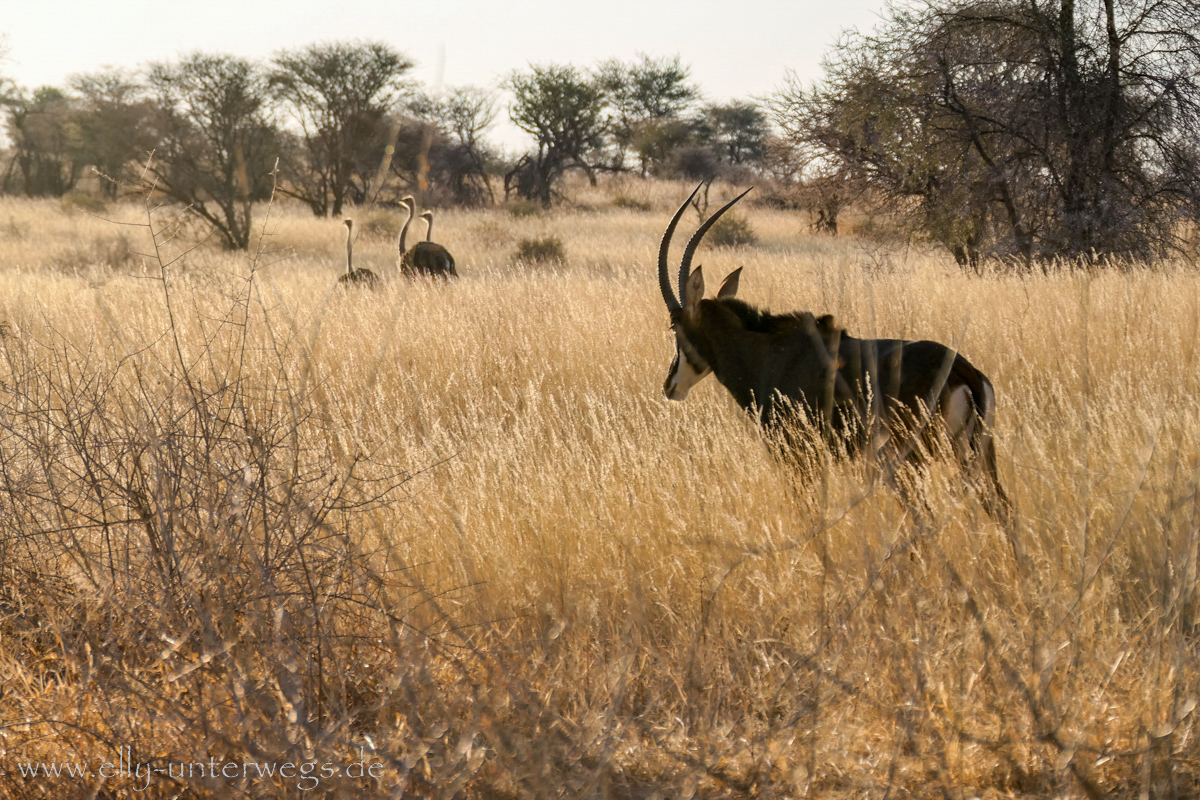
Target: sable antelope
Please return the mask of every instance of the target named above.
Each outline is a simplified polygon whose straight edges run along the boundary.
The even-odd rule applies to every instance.
[[[426,240],[419,242],[410,249],[404,250],[408,227],[412,221],[415,210],[415,200],[410,194],[400,200],[406,207],[408,214],[400,233],[398,245],[400,255],[400,272],[408,277],[422,275],[442,278],[457,277],[454,260],[445,247],[431,241],[432,225],[432,212],[426,211],[421,216],[427,223]]]
[[[381,282],[378,276],[370,270],[362,268],[355,269],[352,265],[353,233],[353,220],[348,218],[343,221],[346,228],[346,273],[340,276],[337,282],[344,287],[357,286],[375,289],[381,287]]]
[[[675,337],[676,352],[663,386],[666,398],[682,401],[699,381],[712,372],[745,411],[756,414],[763,429],[778,431],[789,445],[797,447],[795,424],[806,418],[818,423],[834,451],[852,455],[868,447],[878,455],[886,445],[916,467],[922,464],[918,438],[929,452],[937,452],[937,433],[945,433],[962,467],[981,457],[992,491],[982,499],[990,515],[1003,516],[1010,505],[998,478],[995,449],[990,430],[994,416],[995,392],[988,378],[954,350],[936,342],[854,338],[836,326],[833,316],[816,317],[810,312],[771,314],[736,298],[741,267],[726,276],[714,299],[704,299],[704,280],[701,267],[691,270],[692,257],[707,231],[748,189],[705,221],[687,243],[679,268],[677,301],[668,274],[668,251],[675,228],[696,192],[681,205],[665,230],[658,254],[658,278]]]

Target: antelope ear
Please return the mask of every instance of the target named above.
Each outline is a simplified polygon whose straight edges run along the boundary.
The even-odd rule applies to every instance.
[[[717,293],[717,298],[720,299],[732,298],[736,296],[739,286],[739,281],[742,268],[740,267],[729,274],[722,283]]]
[[[704,282],[701,266],[697,266],[690,276],[686,286],[686,297],[684,303],[685,312],[690,315],[695,314],[704,295]]]

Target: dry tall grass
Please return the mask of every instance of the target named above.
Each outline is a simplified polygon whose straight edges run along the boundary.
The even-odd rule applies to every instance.
[[[810,485],[777,462],[725,391],[711,379],[681,405],[665,402],[660,389],[671,347],[652,262],[659,236],[681,186],[627,183],[610,194],[582,194],[576,209],[517,217],[502,211],[441,213],[439,238],[454,252],[462,279],[447,286],[396,280],[390,214],[377,211],[355,250],[356,263],[393,279],[380,295],[334,290],[343,252],[340,222],[275,208],[256,262],[202,245],[161,272],[155,260],[124,256],[121,244],[150,253],[149,233],[38,203],[0,201],[0,381],[0,797],[129,797],[141,778],[97,776],[127,746],[131,762],[165,769],[180,762],[355,763],[361,751],[385,766],[368,778],[322,776],[318,787],[298,779],[156,775],[143,796],[282,796],[307,787],[332,796],[529,797],[1188,796],[1200,791],[1194,704],[1200,691],[1197,590],[1200,276],[1186,263],[1123,272],[965,275],[940,256],[852,239],[809,238],[795,215],[752,207],[753,248],[702,250],[699,259],[714,275],[745,265],[741,295],[764,306],[830,312],[853,334],[935,339],[957,346],[996,383],[1002,478],[1019,511],[1012,532],[997,527],[953,469],[934,469],[925,488],[936,521],[920,528],[862,462],[838,465]],[[513,258],[519,241],[558,235],[569,260],[539,267]],[[88,762],[89,778],[22,778],[22,763]],[[187,229],[163,246],[168,261],[199,235]],[[138,206],[117,206],[110,216],[144,223]]]

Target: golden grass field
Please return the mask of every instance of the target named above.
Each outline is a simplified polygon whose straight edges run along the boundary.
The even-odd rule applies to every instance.
[[[739,209],[760,237],[755,247],[700,249],[711,291],[725,272],[744,265],[740,297],[772,309],[831,313],[855,336],[930,338],[957,347],[996,384],[1001,478],[1017,510],[1010,530],[991,520],[961,474],[939,465],[923,481],[934,522],[921,524],[861,460],[806,479],[779,462],[724,389],[711,377],[683,404],[666,402],[660,389],[673,349],[653,264],[660,234],[687,187],[630,181],[615,187],[575,187],[575,205],[517,218],[503,209],[440,212],[435,230],[457,259],[461,280],[445,286],[395,276],[395,213],[361,210],[355,260],[389,279],[379,294],[334,289],[344,259],[343,227],[291,206],[258,209],[258,255],[229,254],[206,242],[161,271],[153,252],[141,205],[113,204],[101,219],[54,203],[0,199],[0,482],[0,797],[128,797],[139,780],[95,777],[97,765],[129,746],[133,763],[357,761],[360,747],[384,765],[375,778],[328,777],[308,796],[521,797],[1187,797],[1199,792],[1200,604],[1196,598],[1200,513],[1200,274],[1190,262],[1105,271],[963,273],[948,256],[916,246],[810,235],[802,216],[761,206]],[[297,797],[297,780],[240,776],[232,779],[155,777],[141,797]],[[548,234],[564,241],[565,264],[515,263],[517,242]],[[89,778],[22,778],[20,763],[89,762]],[[162,247],[168,261],[200,237],[190,225]],[[617,191],[651,206],[649,212],[613,206]]]

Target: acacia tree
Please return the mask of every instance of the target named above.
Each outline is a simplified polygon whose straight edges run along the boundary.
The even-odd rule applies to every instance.
[[[548,207],[551,203],[555,185],[568,169],[581,169],[594,185],[598,166],[596,161],[604,144],[604,91],[593,77],[570,65],[530,66],[529,72],[511,74],[505,85],[514,96],[509,108],[510,118],[518,127],[534,136],[537,149],[523,157],[505,177],[506,195],[513,183],[519,196],[538,200]]]
[[[301,49],[281,52],[274,57],[270,81],[274,93],[300,131],[304,147],[301,158],[289,165],[286,192],[306,202],[316,216],[339,216],[347,200],[362,202],[388,146],[393,144],[393,126],[388,116],[409,88],[404,77],[413,66],[413,61],[387,44],[375,42],[336,42],[311,45]]]
[[[495,200],[488,178],[488,167],[496,159],[482,135],[494,122],[498,112],[496,95],[490,91],[476,87],[466,86],[453,88],[443,96],[437,97],[424,93],[418,94],[408,107],[418,119],[436,129],[436,136],[426,132],[421,138],[421,143],[426,145],[426,167],[429,175],[440,171],[455,203],[471,205]],[[405,139],[403,132],[397,142],[397,154],[402,155],[401,145]],[[453,138],[453,143],[444,141],[447,135]]]
[[[685,118],[686,113],[700,96],[699,88],[690,81],[690,69],[682,64],[678,55],[656,59],[640,53],[638,60],[628,62],[612,59],[601,63],[596,70],[596,80],[605,92],[608,109],[608,125],[615,150],[612,162],[614,167],[624,168],[629,150],[637,154],[642,175],[665,164],[676,148],[686,143],[691,133],[691,126]]]
[[[697,126],[699,139],[709,145],[723,162],[729,164],[745,164],[761,161],[765,151],[766,131],[766,115],[753,101],[737,100],[724,104],[712,104],[705,107]]]
[[[778,124],[817,161],[889,198],[915,198],[923,229],[969,264],[983,255],[1015,255],[1024,261],[1053,256],[1103,260],[1123,256],[1153,259],[1175,246],[1179,213],[1195,215],[1200,184],[1194,133],[1200,120],[1200,15],[1189,0],[1163,0],[1119,6],[1112,0],[942,0],[891,11],[883,26],[872,35],[848,34],[827,60],[825,81],[808,91],[793,78],[770,102]]]
[[[151,125],[151,107],[144,97],[144,87],[131,75],[115,69],[73,76],[69,84],[78,97],[77,123],[81,159],[106,177],[100,184],[102,193],[111,199],[117,196],[120,180],[130,176],[127,171],[130,164],[144,159],[147,152],[153,149]]]
[[[273,183],[271,172],[285,144],[268,112],[267,77],[252,63],[234,56],[194,53],[175,64],[152,64],[148,78],[157,103],[152,119],[156,148],[149,168],[157,189],[182,204],[213,225],[228,248],[245,249],[249,243],[253,202],[269,197]]]
[[[6,102],[16,91],[16,87],[10,78],[0,73],[0,103]],[[6,61],[9,54],[9,49],[7,35],[0,33],[0,62]]]
[[[26,196],[61,196],[74,187],[83,166],[78,124],[79,112],[66,93],[56,87],[41,87],[31,93],[20,90],[13,91],[6,100],[7,110],[6,128],[13,147],[14,165],[20,174],[21,189]]]
[[[0,73],[0,107],[7,112],[11,104],[19,98],[19,92],[15,84],[6,76]],[[16,165],[15,154],[8,163],[0,177],[0,192],[7,191],[9,180]],[[8,53],[7,38],[0,33],[0,61],[4,60]]]

